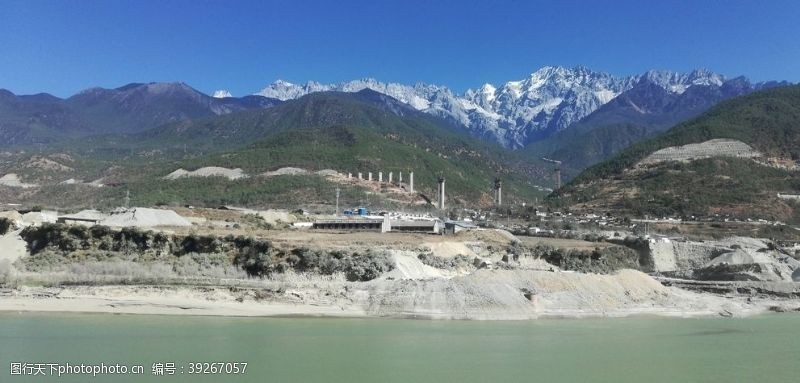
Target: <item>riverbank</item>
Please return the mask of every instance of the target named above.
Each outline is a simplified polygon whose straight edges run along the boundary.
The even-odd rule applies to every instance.
[[[0,312],[56,312],[124,314],[210,316],[319,316],[342,317],[365,317],[365,313],[354,310],[346,310],[336,306],[322,306],[272,302],[268,304],[262,304],[255,302],[239,302],[232,296],[225,296],[228,289],[205,288],[142,286],[105,286],[99,287],[26,288],[7,291],[5,296],[0,298]]]
[[[48,225],[4,236],[18,248],[7,256],[0,271],[0,311],[124,313],[129,314],[239,316],[301,316],[478,320],[525,320],[529,319],[648,316],[683,317],[714,316],[746,316],[772,311],[795,311],[800,309],[800,284],[791,281],[792,264],[785,255],[775,254],[775,261],[761,262],[770,250],[765,243],[739,240],[736,244],[698,244],[708,247],[686,262],[682,253],[672,258],[683,272],[645,274],[652,254],[609,242],[570,241],[526,238],[524,242],[501,230],[478,230],[445,237],[410,233],[405,234],[301,232],[289,230],[265,230],[263,238],[226,235],[173,234],[161,232]],[[758,256],[759,264],[717,265],[715,259],[736,255],[747,250]],[[686,278],[698,271],[717,280],[691,280]]]
[[[631,270],[623,270],[611,275],[605,275],[527,270],[479,270],[471,274],[446,278],[412,279],[384,279],[371,282],[353,283],[336,279],[299,278],[260,282],[257,287],[211,286],[100,286],[22,287],[0,290],[0,311],[39,312],[71,312],[132,314],[234,316],[286,316],[365,317],[473,320],[523,320],[545,318],[574,318],[652,316],[677,317],[748,316],[773,311],[800,311],[800,300],[760,297],[728,296],[696,292],[665,286],[646,274]]]

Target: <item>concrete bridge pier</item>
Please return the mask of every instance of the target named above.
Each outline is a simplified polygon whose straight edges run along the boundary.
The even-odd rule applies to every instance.
[[[442,175],[438,179],[438,207],[441,211],[445,209],[445,179]]]

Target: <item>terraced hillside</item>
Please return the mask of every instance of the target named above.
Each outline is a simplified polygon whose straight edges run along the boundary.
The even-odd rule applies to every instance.
[[[791,200],[778,198],[778,193],[800,194],[800,177],[796,168],[796,161],[800,159],[800,86],[793,86],[768,90],[724,102],[698,118],[676,126],[664,134],[632,146],[610,160],[589,168],[552,197],[554,201],[583,209],[619,209],[633,214],[674,215],[712,215],[717,214],[747,217],[758,217],[797,220],[797,206]],[[677,148],[684,145],[705,143],[717,139],[725,139],[751,148],[759,153],[743,156],[720,153],[675,161],[642,161],[656,153],[681,150]]]

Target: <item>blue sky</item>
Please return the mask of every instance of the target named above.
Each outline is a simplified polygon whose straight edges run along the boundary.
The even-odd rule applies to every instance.
[[[648,69],[690,70],[701,66],[729,76],[744,75],[756,81],[776,79],[800,82],[800,1],[590,1],[457,1],[441,0],[419,1],[299,1],[95,1],[63,1],[5,0],[0,3],[0,86],[19,94],[47,92],[64,97],[91,86],[116,87],[132,82],[183,81],[202,91],[228,89],[235,95],[251,94],[278,78],[294,82],[333,82],[365,77],[405,83],[426,82],[445,85],[459,92],[489,82],[496,84],[522,78],[543,65],[584,66],[618,75],[638,74]]]

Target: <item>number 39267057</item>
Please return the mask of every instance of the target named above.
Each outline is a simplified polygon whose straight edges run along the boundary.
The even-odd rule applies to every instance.
[[[189,362],[188,374],[241,374],[245,373],[248,363],[246,362],[238,362],[234,363],[230,362]]]

